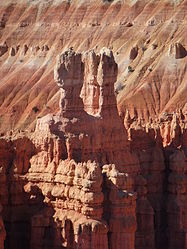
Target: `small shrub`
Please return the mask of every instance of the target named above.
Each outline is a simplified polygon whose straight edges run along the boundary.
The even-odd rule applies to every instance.
[[[133,72],[134,72],[134,71],[131,66],[128,66],[128,73]]]
[[[36,106],[35,105],[32,109],[33,112],[36,113],[39,111],[38,107]]]

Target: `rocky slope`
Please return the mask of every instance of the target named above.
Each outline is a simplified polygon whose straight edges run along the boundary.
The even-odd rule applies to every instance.
[[[72,50],[67,51],[58,57],[55,69],[55,79],[61,88],[60,113],[56,115],[48,115],[38,120],[35,132],[28,138],[21,134],[11,138],[10,142],[2,138],[2,154],[6,150],[8,155],[4,156],[6,161],[1,174],[2,178],[0,195],[4,206],[4,211],[3,215],[7,230],[6,248],[52,248],[108,248],[108,244],[113,248],[121,248],[125,243],[127,248],[134,248],[136,224],[136,196],[134,192],[135,184],[132,177],[136,177],[139,167],[136,157],[130,151],[126,134],[123,124],[118,114],[113,86],[117,76],[117,65],[110,50],[103,49],[100,55],[96,55],[93,51],[83,55],[77,54]],[[93,96],[98,104],[97,113],[94,105],[85,98],[85,108],[83,102],[79,96],[87,70],[90,72],[90,81],[96,83],[98,91],[98,96]],[[88,91],[93,89],[93,85],[88,83],[88,78],[86,78],[85,87]],[[84,110],[89,107],[91,115]]]
[[[186,182],[187,163],[186,66],[186,21],[187,1],[60,1],[40,0],[28,1],[24,0],[4,1],[0,2],[0,72],[1,76],[0,89],[0,249],[5,245],[5,249],[46,249],[51,248],[84,249],[91,248],[104,249],[185,249],[187,245],[186,202],[187,187]],[[102,48],[107,45],[110,49]]]
[[[24,0],[2,0],[0,4],[0,76],[1,80],[0,89],[0,130],[4,132],[13,128],[22,129],[34,129],[36,117],[58,110],[59,91],[53,80],[53,70],[56,56],[70,47],[80,52],[93,48],[98,52],[103,46],[111,48],[114,52],[115,59],[119,66],[118,80],[115,86],[120,110],[123,114],[128,108],[131,118],[142,117],[147,122],[150,116],[154,118],[163,113],[175,111],[176,108],[181,108],[186,114],[186,36],[186,21],[187,1],[176,1],[172,0],[158,1],[125,1],[121,0],[109,1],[98,0],[94,1],[85,0],[81,1],[76,0],[68,1],[48,0],[44,1],[36,0],[32,1]]]
[[[0,183],[0,198],[4,208],[2,213],[7,233],[5,244],[5,248],[28,248],[35,249],[52,248],[112,248],[138,249],[153,248],[175,248],[184,249],[186,245],[186,171],[187,165],[186,156],[186,119],[180,113],[161,119],[161,124],[157,126],[153,123],[148,123],[145,128],[140,121],[131,121],[127,114],[123,125],[123,117],[119,116],[113,87],[118,73],[118,68],[111,50],[103,48],[98,55],[93,50],[86,53],[75,53],[71,48],[58,56],[54,71],[55,81],[60,89],[61,95],[59,104],[60,112],[55,115],[49,114],[37,120],[36,128],[33,133],[10,133],[0,139],[1,164]],[[5,239],[4,227],[2,233]]]

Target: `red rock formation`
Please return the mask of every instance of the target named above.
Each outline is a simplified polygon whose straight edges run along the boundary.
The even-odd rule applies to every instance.
[[[114,91],[114,83],[117,77],[117,67],[112,52],[103,48],[98,56],[92,51],[84,55],[77,53],[70,49],[58,57],[55,69],[55,80],[61,89],[60,112],[56,115],[48,115],[38,119],[35,132],[29,138],[19,135],[9,141],[1,140],[2,145],[1,154],[8,155],[0,160],[5,160],[2,175],[4,180],[0,182],[7,194],[0,190],[1,195],[4,199],[4,219],[7,226],[7,248],[13,247],[17,249],[21,247],[42,248],[57,248],[61,247],[72,248],[120,248],[125,244],[126,249],[134,249],[136,224],[136,196],[134,192],[134,186],[133,176],[137,175],[139,165],[135,155],[130,152],[126,133],[118,113]],[[89,102],[85,93],[82,100],[80,96],[83,83],[86,91],[92,91],[93,84],[88,84],[88,80],[85,76],[88,68],[91,57],[96,70],[90,73],[91,77],[97,72],[98,98],[97,97],[98,106],[96,111],[93,101]],[[90,113],[86,113],[87,107]]]
[[[148,243],[150,248],[177,248],[185,248],[185,220],[184,216],[181,216],[181,212],[185,213],[183,203],[185,207],[185,182],[181,179],[185,179],[185,173],[180,170],[180,165],[184,169],[186,162],[186,118],[180,110],[174,113],[165,113],[155,123],[151,118],[149,123],[145,124],[145,121],[138,119],[140,120],[131,119],[128,110],[126,113],[124,120],[124,125],[128,130],[131,148],[133,152],[135,152],[139,159],[141,176],[137,181],[137,185],[142,185],[140,193],[138,189],[136,189],[138,195],[136,213],[137,211],[137,221],[136,242],[139,242],[139,246],[137,243],[137,248],[145,248]],[[148,200],[146,210],[145,206],[139,204],[143,194]],[[145,222],[145,218],[139,218],[144,215],[148,217],[149,223]],[[180,190],[183,191],[180,198]],[[142,227],[140,233],[138,227]],[[142,238],[141,235],[142,231],[144,231]],[[147,240],[145,236],[147,230]]]
[[[185,27],[186,17],[185,13],[187,4],[186,0],[182,1],[134,1],[105,1],[99,0],[87,2],[74,0],[70,1],[29,1],[26,5],[22,0],[18,0],[14,3],[6,0],[1,0],[0,7],[0,55],[0,76],[2,84],[0,84],[0,131],[4,132],[14,129],[34,129],[36,118],[44,116],[50,112],[56,112],[58,108],[59,94],[58,89],[53,80],[53,71],[56,55],[70,47],[80,52],[95,48],[97,52],[104,46],[113,48],[115,59],[119,66],[119,72],[116,86],[123,85],[117,96],[120,111],[125,112],[127,108],[132,119],[137,111],[138,116],[148,121],[150,116],[154,118],[162,113],[167,111],[171,112],[180,107],[186,113],[186,58],[185,54],[186,46],[186,31]],[[88,74],[84,80],[90,82],[90,92],[95,90],[95,95],[92,100],[84,100],[94,104],[97,112],[98,106],[97,95],[98,88],[96,80],[92,80]],[[172,47],[174,56],[168,56],[168,50]],[[87,94],[88,89],[85,88],[83,95]],[[128,67],[133,69],[129,74]],[[95,68],[92,74],[96,76]],[[87,64],[87,71],[91,70]],[[128,58],[132,51],[133,55]]]
[[[186,177],[187,165],[185,153],[181,148],[177,150],[173,151],[169,158],[169,165],[170,173],[168,179],[169,184],[168,185],[168,192],[169,192],[167,204],[168,226],[168,232],[169,248],[186,248],[187,243],[186,238],[187,231],[186,222],[186,210],[187,204],[186,199],[187,201],[186,194]]]
[[[130,52],[129,59],[132,60],[133,60],[137,57],[138,53],[138,47],[136,46],[137,47],[133,47]]]
[[[4,241],[6,237],[6,232],[4,226],[4,225],[1,214],[2,210],[2,206],[0,203],[0,248],[3,249],[4,249]]]
[[[170,248],[185,248],[185,198],[186,130],[186,118],[180,110],[175,114],[164,114],[156,124],[151,118],[146,125],[143,119],[132,118],[127,110],[124,121],[125,129],[122,122],[123,112],[119,118],[113,87],[117,77],[117,65],[110,50],[104,48],[97,56],[93,50],[82,55],[70,49],[58,56],[54,72],[55,80],[60,87],[61,93],[60,104],[60,112],[55,115],[49,114],[42,118],[38,118],[35,133],[28,135],[11,133],[0,140],[0,161],[1,165],[0,180],[0,192],[1,202],[4,208],[3,215],[7,231],[6,248],[20,248],[28,247],[35,249],[64,247],[69,248],[108,248],[143,249],[147,247],[163,249]],[[182,171],[177,165],[182,165]]]
[[[135,239],[134,235],[136,230],[136,211],[135,213],[136,205],[136,195],[132,192],[133,186],[133,181],[131,177],[126,173],[121,173],[117,171],[115,165],[103,165],[103,172],[105,175],[105,181],[104,185],[105,189],[105,201],[104,205],[105,205],[104,209],[105,211],[104,215],[105,219],[109,222],[109,233],[108,237],[109,241],[109,248],[135,248]]]
[[[130,157],[130,152],[125,148],[128,144],[124,129],[116,108],[116,103],[113,86],[117,76],[117,66],[114,61],[112,53],[107,49],[103,49],[100,55],[96,55],[93,51],[89,52],[83,56],[83,60],[81,60],[81,54],[77,54],[72,50],[67,51],[58,57],[55,69],[55,79],[61,88],[60,114],[55,117],[46,117],[39,119],[37,123],[36,132],[45,133],[48,126],[47,131],[60,134],[64,136],[64,148],[66,148],[64,155],[66,154],[69,160],[73,159],[86,163],[75,166],[75,174],[79,166],[81,171],[78,175],[84,175],[84,165],[89,168],[90,163],[86,162],[90,159],[98,162],[98,168],[106,163],[111,162],[116,163],[116,167],[124,172],[136,173],[136,171],[124,167],[123,157],[127,157],[126,164],[128,167],[129,160],[133,161],[134,159]],[[101,205],[103,201],[101,193],[96,194],[96,190],[92,190],[94,193],[92,198],[96,199],[98,203],[89,204],[89,198],[86,193],[82,193],[74,188],[74,193],[78,191],[78,196],[83,196],[87,204],[82,200],[77,201],[82,204],[82,209],[72,203],[70,207],[66,207],[64,199],[61,208],[65,207],[71,211],[72,207],[74,211],[93,219],[102,219],[102,213],[109,226],[110,240],[109,244],[110,248],[120,248],[126,240],[126,248],[134,248],[134,237],[136,226],[135,219],[135,200],[133,192],[128,194],[129,190],[133,190],[133,183],[129,186],[125,184],[127,176],[123,173],[119,174],[115,169],[115,165],[112,165],[113,171],[107,170],[107,165],[103,168],[106,174],[106,187],[111,193],[111,197],[108,197],[111,201],[111,216],[104,211],[104,215]],[[124,199],[124,210],[117,208],[118,203]],[[84,79],[84,83],[82,92],[83,102],[79,97]],[[31,170],[34,164],[38,170],[41,166],[31,162]],[[99,173],[94,173],[99,184]],[[68,162],[64,161],[62,168],[67,167]],[[73,177],[74,173],[72,173],[70,186],[74,182]],[[128,225],[123,228],[123,223],[129,220]],[[46,161],[46,166],[40,171],[44,172],[49,162]],[[67,176],[61,179],[61,183],[67,180]],[[96,85],[97,90],[95,96],[93,89]],[[111,179],[107,179],[114,176],[114,182],[110,183]],[[127,207],[132,205],[131,210],[127,211]],[[87,93],[92,93],[89,100]],[[113,211],[113,205],[118,209]],[[80,73],[75,72],[78,67]],[[60,187],[56,187],[57,194]],[[106,195],[104,199],[108,202]],[[87,240],[90,240],[88,233]],[[53,155],[58,154],[53,151]],[[72,196],[72,200],[77,198]],[[66,201],[70,204],[70,199]],[[84,187],[83,183],[79,185]],[[107,246],[107,237],[105,243]],[[42,157],[38,154],[38,158]],[[62,195],[62,191],[58,194]]]
[[[187,51],[186,50],[183,46],[183,45],[179,43],[175,43],[175,44],[170,46],[169,53],[169,55],[173,55],[175,59],[179,59],[183,58],[187,55]]]
[[[8,50],[8,47],[6,43],[5,43],[1,45],[0,48],[0,57],[4,55]]]
[[[0,131],[5,132],[14,129],[33,129],[37,118],[35,133],[25,135],[21,133],[15,135],[14,131],[0,139],[0,201],[3,206],[2,216],[7,230],[6,249],[81,248],[149,249],[153,248],[162,249],[186,249],[186,148],[187,144],[186,119],[186,31],[185,26],[187,1],[88,1],[43,1],[30,1],[26,4],[21,0],[15,1],[0,0]],[[97,53],[104,46],[112,47],[113,53],[104,48],[99,55],[92,51],[84,52],[94,47]],[[116,81],[119,118],[113,90]],[[58,86],[53,82],[53,66],[55,65],[55,80]],[[60,93],[60,113],[57,112]],[[62,52],[56,63],[56,55]],[[182,111],[173,114],[179,107]],[[77,52],[66,48],[73,47]],[[122,122],[124,117],[125,129]],[[3,227],[3,240],[5,235]]]
[[[83,96],[83,101],[80,97],[80,94],[84,77],[84,70],[88,69],[84,66],[90,58],[90,54],[93,55],[93,52],[92,52],[83,58],[84,64],[81,59],[81,54],[76,54],[71,50],[68,51],[61,55],[57,61],[57,65],[55,69],[55,79],[60,86],[62,87],[60,105],[61,113],[56,116],[47,116],[37,120],[36,132],[40,132],[47,130],[58,134],[61,130],[65,135],[65,143],[67,148],[68,158],[77,160],[86,161],[90,159],[98,161],[103,164],[117,160],[117,155],[114,156],[112,152],[113,148],[117,148],[117,144],[123,147],[128,143],[122,123],[118,114],[113,86],[117,76],[117,66],[111,53],[111,52],[106,49],[102,51],[100,56],[94,55],[95,60],[93,64],[97,64],[98,104],[97,113],[92,106],[91,116],[85,111],[92,102],[88,104],[88,98]],[[77,76],[75,64],[80,70],[80,75]],[[90,83],[86,87],[89,92],[92,87]],[[86,106],[82,105],[85,100]],[[60,126],[58,131],[58,126]]]
[[[136,232],[137,244],[136,248],[146,248],[147,245],[150,248],[164,248],[163,234],[162,225],[163,220],[162,215],[164,211],[163,193],[164,191],[163,184],[164,186],[165,163],[163,154],[162,149],[162,143],[161,138],[157,134],[157,138],[155,138],[155,133],[154,129],[148,128],[146,129],[142,127],[134,126],[136,127],[130,129],[131,147],[138,157],[139,158],[141,175],[139,175],[136,179],[138,197],[137,200],[137,226],[138,228]]]

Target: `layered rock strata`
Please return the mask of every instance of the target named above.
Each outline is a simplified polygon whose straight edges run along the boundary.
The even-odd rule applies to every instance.
[[[139,167],[136,156],[130,152],[127,136],[117,110],[114,88],[118,70],[111,51],[104,48],[98,56],[93,50],[83,55],[70,49],[58,57],[54,72],[55,80],[61,89],[60,112],[56,115],[48,115],[37,120],[36,131],[28,138],[11,138],[10,143],[2,140],[4,152],[8,153],[4,168],[1,185],[7,194],[1,193],[4,204],[4,218],[6,225],[7,233],[6,248],[18,248],[23,247],[38,248],[121,248],[125,244],[125,248],[134,248],[136,225],[136,196],[134,192],[134,185],[133,176],[137,174]],[[91,91],[91,98],[87,97]]]
[[[150,117],[154,118],[165,112],[172,112],[179,108],[185,113],[187,109],[186,84],[187,75],[186,70],[187,58],[186,54],[187,34],[186,28],[187,16],[187,0],[161,0],[153,1],[147,0],[125,1],[119,0],[111,1],[97,0],[93,1],[83,0],[54,0],[46,1],[40,0],[34,1],[18,0],[14,1],[8,0],[0,0],[0,77],[1,81],[0,88],[0,132],[6,132],[12,129],[30,129],[34,130],[36,118],[44,116],[48,113],[57,112],[58,108],[59,95],[58,88],[53,79],[53,71],[56,56],[69,47],[73,47],[76,51],[83,52],[92,48],[99,52],[103,46],[110,47],[113,51],[115,59],[119,66],[119,72],[116,84],[118,105],[121,111],[128,109],[132,119],[138,113],[138,118],[145,118],[147,123]],[[90,92],[95,90],[97,97],[98,86],[94,80]],[[98,105],[96,97],[92,97],[93,104],[97,111]],[[84,93],[88,93],[86,87]],[[84,80],[89,82],[90,78]]]
[[[186,248],[187,242],[186,238],[187,234],[186,219],[187,212],[186,210],[187,204],[186,179],[187,161],[183,149],[179,149],[173,151],[169,157],[169,169],[170,171],[168,181],[168,192],[169,192],[167,205],[168,225],[169,247],[173,249],[176,248]]]
[[[0,139],[0,198],[3,209],[2,214],[7,234],[5,244],[5,249],[14,249],[26,248],[37,249],[60,248],[75,249],[79,248],[116,249],[175,248],[184,249],[186,245],[186,225],[185,221],[186,193],[185,187],[187,134],[186,129],[186,118],[180,109],[177,113],[162,115],[157,123],[150,119],[149,124],[141,119],[131,118],[130,112],[118,114],[117,106],[114,91],[114,84],[117,78],[118,68],[112,52],[104,47],[98,55],[92,50],[82,54],[76,52],[71,48],[58,56],[54,71],[54,80],[60,88],[60,112],[55,115],[51,114],[38,118],[35,131],[29,135],[22,132],[15,134],[11,132]]]
[[[127,110],[124,120],[124,124],[128,132],[128,134],[132,151],[138,156],[142,175],[147,181],[145,192],[151,206],[149,204],[149,210],[144,213],[148,216],[150,212],[149,223],[141,222],[143,226],[150,224],[149,228],[147,228],[147,237],[149,241],[149,247],[164,248],[185,248],[185,238],[186,234],[185,225],[185,191],[185,184],[186,172],[185,174],[187,140],[186,125],[186,117],[180,110],[172,113],[164,113],[160,118],[155,121],[151,120],[146,125],[144,120],[132,120]],[[142,243],[146,241],[144,236]],[[143,243],[143,249],[147,246]],[[137,218],[138,216],[138,208],[137,210]],[[137,206],[138,204],[138,198],[137,199]]]
[[[93,50],[83,55],[77,54],[71,49],[58,57],[55,69],[55,79],[61,88],[61,93],[60,106],[61,112],[56,116],[48,116],[38,120],[36,128],[36,134],[48,131],[52,132],[59,136],[64,142],[65,151],[61,153],[66,155],[69,160],[73,159],[77,162],[88,162],[88,160],[97,162],[98,166],[102,168],[102,165],[106,169],[103,165],[112,163],[115,165],[107,167],[113,167],[113,171],[114,183],[109,184],[110,173],[106,174],[106,179],[102,184],[112,193],[107,196],[104,188],[101,200],[111,206],[111,215],[107,214],[108,210],[103,210],[101,206],[94,205],[90,210],[90,214],[86,212],[82,215],[88,215],[94,218],[101,219],[104,217],[109,230],[108,235],[110,248],[120,248],[126,239],[126,248],[133,248],[136,225],[135,207],[136,207],[135,197],[133,193],[133,181],[129,184],[127,180],[132,175],[137,174],[138,165],[135,156],[131,155],[128,145],[127,137],[121,120],[118,114],[114,92],[114,83],[117,77],[117,65],[114,60],[112,52],[107,49],[102,49],[100,55],[96,55]],[[121,206],[124,201],[124,212],[122,207],[117,208],[121,200]],[[134,170],[129,166],[134,162]],[[132,205],[131,210],[127,211],[127,207]],[[115,182],[122,181],[118,186]],[[125,225],[126,220],[130,222]],[[119,174],[119,170],[124,173]],[[126,158],[125,162],[122,158]],[[117,210],[115,211],[115,205]]]

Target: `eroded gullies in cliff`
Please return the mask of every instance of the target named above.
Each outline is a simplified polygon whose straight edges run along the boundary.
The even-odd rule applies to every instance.
[[[185,15],[187,7],[186,1],[173,0],[143,1],[124,1],[120,0],[108,1],[97,0],[93,1],[81,0],[83,1],[74,0],[70,1],[62,0],[45,1],[41,0],[30,1],[24,0],[16,0],[14,4],[9,0],[0,0],[0,56],[0,76],[2,84],[0,86],[0,132],[6,132],[12,129],[34,129],[36,117],[42,117],[48,113],[58,111],[58,89],[53,80],[53,70],[57,54],[73,46],[75,50],[81,52],[94,47],[98,52],[103,46],[111,47],[119,67],[119,76],[115,87],[119,86],[117,98],[119,107],[124,111],[128,110],[131,116],[137,113],[138,118],[144,118],[147,122],[150,116],[154,118],[166,111],[172,112],[179,107],[186,113],[186,64],[187,60],[186,51],[187,38],[186,21],[187,15]]]
[[[38,120],[35,132],[28,138],[15,138],[10,141],[2,140],[2,161],[4,165],[2,173],[3,180],[1,184],[3,190],[1,194],[4,208],[3,215],[7,232],[5,248],[51,248],[108,248],[108,240],[112,248],[116,248],[118,243],[122,246],[125,240],[129,248],[134,247],[134,235],[136,228],[135,201],[136,197],[133,191],[133,181],[129,174],[138,174],[136,169],[131,170],[130,166],[134,161],[130,153],[126,133],[117,111],[116,102],[113,90],[117,75],[117,67],[111,51],[104,48],[98,56],[92,51],[82,55],[69,50],[59,56],[55,69],[55,80],[61,88],[60,111],[59,115],[48,115]],[[119,171],[127,164],[127,173]],[[107,211],[105,206],[104,199],[109,205]],[[9,154],[4,158],[5,149]],[[88,96],[89,92],[93,93],[89,100]],[[105,188],[109,195],[105,195]],[[79,97],[81,93],[83,100]],[[124,163],[123,158],[127,158]]]
[[[143,249],[148,248],[169,249],[184,249],[186,245],[186,226],[185,222],[186,210],[186,172],[187,164],[185,154],[186,142],[185,121],[174,115],[171,120],[165,120],[160,128],[151,123],[143,128],[139,121],[131,122],[130,117],[126,114],[125,129],[121,118],[118,114],[114,90],[114,84],[117,78],[118,68],[111,51],[105,48],[97,56],[93,50],[81,55],[70,49],[58,56],[54,72],[55,80],[60,88],[61,93],[60,104],[60,112],[56,115],[49,114],[37,120],[35,132],[26,137],[21,133],[16,136],[0,140],[0,194],[3,210],[2,214],[7,234],[5,245],[6,249],[23,249],[28,248],[32,249],[65,248],[69,249],[78,248]],[[0,235],[3,241],[5,235],[4,229],[0,229]]]

